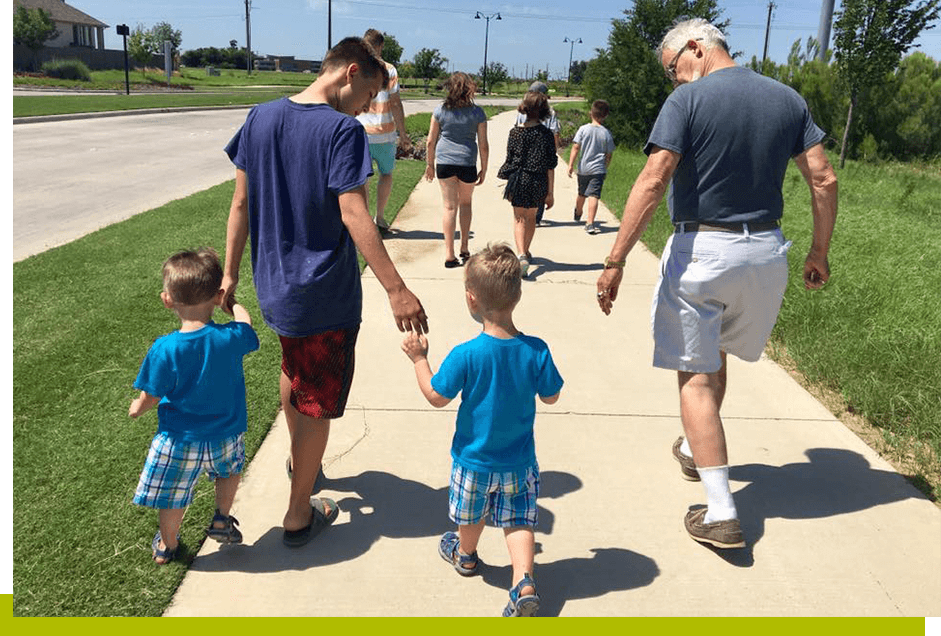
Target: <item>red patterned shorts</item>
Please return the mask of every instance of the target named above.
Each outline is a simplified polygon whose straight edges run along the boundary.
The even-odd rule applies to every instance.
[[[359,330],[358,326],[352,328],[332,330],[301,338],[279,336],[282,348],[282,371],[291,381],[291,403],[301,414],[320,419],[332,419],[341,417],[345,409],[354,373],[354,350]]]

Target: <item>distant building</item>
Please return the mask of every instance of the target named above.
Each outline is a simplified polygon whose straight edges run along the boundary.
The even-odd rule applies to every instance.
[[[59,33],[58,37],[47,41],[44,46],[53,48],[80,47],[104,50],[104,29],[109,28],[108,25],[67,4],[62,0],[13,0],[13,12],[15,13],[20,5],[28,9],[42,9],[51,17]]]
[[[319,73],[321,64],[321,61],[302,60],[295,59],[294,56],[281,56],[267,55],[254,59],[254,70],[263,70],[289,72],[304,72]]]

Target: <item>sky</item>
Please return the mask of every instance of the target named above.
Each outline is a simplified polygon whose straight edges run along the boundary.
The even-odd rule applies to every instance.
[[[256,54],[293,56],[299,59],[321,60],[328,47],[328,4],[332,5],[332,42],[374,28],[394,36],[403,48],[402,61],[411,60],[421,48],[437,49],[449,62],[447,70],[477,72],[483,65],[486,38],[488,62],[501,61],[515,77],[533,76],[533,69],[549,70],[550,79],[565,79],[569,60],[588,60],[595,56],[596,49],[606,47],[612,18],[623,18],[623,11],[634,4],[629,0],[523,0],[517,5],[490,0],[477,2],[462,0],[325,0],[250,0],[251,48]],[[105,30],[105,48],[122,49],[122,38],[114,32],[117,24],[150,26],[165,21],[182,32],[182,50],[213,46],[223,48],[234,38],[241,47],[246,43],[245,0],[154,1],[122,0],[67,0],[70,5],[111,26]],[[822,0],[775,0],[768,46],[768,57],[775,62],[785,62],[794,40],[818,36]],[[731,24],[726,33],[732,51],[742,51],[741,64],[763,55],[768,8],[765,0],[718,0]],[[941,24],[919,37],[920,49],[936,60],[941,58]],[[474,19],[477,12],[497,19]]]

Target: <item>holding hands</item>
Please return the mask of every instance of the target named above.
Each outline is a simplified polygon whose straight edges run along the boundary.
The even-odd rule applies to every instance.
[[[413,363],[418,361],[427,357],[429,345],[425,336],[415,332],[409,332],[402,343],[401,348]]]

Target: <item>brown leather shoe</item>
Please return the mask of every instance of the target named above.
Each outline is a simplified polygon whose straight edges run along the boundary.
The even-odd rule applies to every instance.
[[[707,509],[703,508],[696,510],[692,510],[687,513],[684,522],[687,531],[692,539],[698,542],[710,544],[718,548],[726,549],[735,548],[742,548],[746,546],[738,519],[734,519],[710,523],[704,523],[704,519]]]
[[[679,451],[684,439],[681,435],[674,443],[672,447],[672,453],[674,458],[680,463],[681,471],[681,475],[685,480],[692,481],[701,481],[693,459]]]

